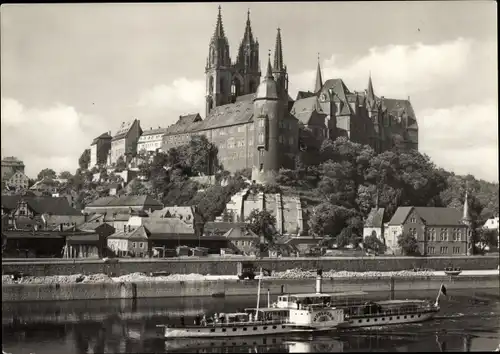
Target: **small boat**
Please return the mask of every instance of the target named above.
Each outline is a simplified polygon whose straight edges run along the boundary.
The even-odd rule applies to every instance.
[[[197,321],[192,325],[181,324],[181,326],[157,325],[164,328],[164,335],[166,339],[189,338],[202,338],[254,336],[266,335],[283,334],[294,332],[306,332],[327,331],[335,329],[343,322],[345,317],[344,310],[317,304],[306,305],[297,303],[294,308],[284,308],[270,307],[270,297],[268,291],[268,308],[260,308],[260,286],[262,279],[262,270],[258,285],[257,308],[246,308],[243,312],[220,314],[215,317],[213,322],[208,324],[205,318],[202,322]]]
[[[462,272],[461,268],[446,267],[444,271],[446,275],[451,276],[457,276]]]
[[[439,302],[439,298],[441,294],[446,295],[446,288],[442,284],[434,303],[426,300],[399,300],[367,301],[363,299],[369,293],[363,292],[350,292],[324,293],[321,291],[322,285],[322,272],[318,270],[318,275],[316,279],[316,294],[303,294],[283,295],[278,297],[278,301],[272,306],[283,309],[295,307],[297,303],[326,306],[344,310],[345,317],[343,322],[338,325],[339,329],[398,324],[421,322],[432,318],[440,311]]]

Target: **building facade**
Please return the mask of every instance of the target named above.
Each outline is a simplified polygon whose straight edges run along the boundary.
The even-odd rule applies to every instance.
[[[7,185],[16,189],[16,190],[21,189],[28,189],[29,185],[29,179],[24,173],[20,171],[16,171],[7,181]]]
[[[470,218],[466,199],[463,216],[460,211],[452,208],[424,207],[399,207],[388,224],[385,234],[386,245],[389,249],[394,251],[398,250],[398,237],[404,234],[413,236],[416,240],[418,244],[420,254],[426,256],[448,256],[469,255],[472,246],[471,239],[472,231],[470,227]]]
[[[124,159],[124,161],[128,162],[127,160],[137,153],[137,143],[139,138],[142,134],[142,130],[140,126],[140,121],[136,119],[130,122],[123,122],[118,130],[111,140],[111,148],[108,157],[108,165],[114,165],[120,158],[120,157]]]
[[[137,145],[137,153],[156,153],[162,149],[163,141],[163,137],[167,129],[158,127],[157,129],[150,128],[149,130],[145,130],[139,138]]]
[[[111,132],[105,132],[99,136],[94,139],[91,144],[90,153],[90,163],[89,167],[90,169],[96,166],[105,165],[111,148],[111,141],[112,139]]]
[[[7,157],[3,158],[1,162],[1,166],[2,180],[6,180],[10,178],[15,172],[21,172],[24,174],[25,170],[25,166],[23,162],[15,157],[11,156],[13,157]]]

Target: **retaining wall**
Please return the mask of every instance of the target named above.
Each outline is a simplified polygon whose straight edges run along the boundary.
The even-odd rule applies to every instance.
[[[190,297],[211,296],[216,293],[223,293],[227,296],[236,295],[257,295],[257,280],[213,280],[211,281],[177,281],[155,282],[119,283],[87,283],[65,284],[2,284],[2,302],[35,301],[53,301],[99,299],[130,299],[164,297]],[[402,277],[358,278],[324,278],[322,292],[355,291],[381,291],[388,292],[393,291],[424,290],[439,289],[440,284],[445,284],[448,289],[471,289],[499,288],[499,275],[485,275],[483,276],[459,276],[454,278],[445,276],[429,277],[418,277],[406,278]],[[315,279],[274,279],[263,279],[261,286],[263,296],[266,296],[267,288],[272,295],[280,294],[282,290],[287,293],[300,293],[315,292]]]
[[[171,259],[158,260],[140,259],[126,259],[114,264],[107,264],[100,260],[90,261],[64,260],[44,261],[36,260],[30,261],[2,262],[2,273],[15,271],[35,276],[82,274],[92,274],[101,273],[118,276],[135,272],[142,272],[147,273],[159,271],[166,271],[178,274],[188,274],[192,273],[218,275],[228,275],[237,273],[237,264],[241,261],[252,261],[256,266],[278,271],[283,271],[294,268],[313,269],[357,271],[390,271],[407,270],[415,268],[424,268],[442,270],[447,266],[459,267],[465,270],[477,270],[496,269],[500,263],[498,255],[492,256],[434,257],[335,257],[307,258],[266,258],[262,259],[248,258],[223,258]]]

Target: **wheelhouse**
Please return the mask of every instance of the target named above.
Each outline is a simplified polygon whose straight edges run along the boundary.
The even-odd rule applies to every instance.
[[[276,305],[279,308],[299,308],[302,306],[321,306],[344,307],[356,305],[362,303],[364,298],[368,295],[366,292],[357,292],[352,292],[324,293],[297,294],[291,295],[283,295],[279,296]]]

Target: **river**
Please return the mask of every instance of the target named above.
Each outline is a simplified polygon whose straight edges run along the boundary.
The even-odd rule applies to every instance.
[[[156,324],[178,323],[182,314],[189,322],[198,313],[226,312],[257,305],[254,297],[156,299],[132,300],[46,302],[30,303],[2,303],[2,345],[5,352],[15,354],[151,353],[180,352],[203,353],[255,353],[278,352],[283,353],[306,352],[351,352],[374,351],[384,352],[451,351],[491,351],[500,344],[500,295],[498,289],[480,290],[452,291],[440,300],[441,311],[435,319],[425,323],[382,327],[360,330],[317,335],[298,335],[236,338],[218,341],[214,340],[165,341],[158,337]],[[437,292],[397,292],[395,298],[407,298],[434,299]],[[374,299],[388,298],[388,294],[379,293]],[[267,305],[267,296],[263,293],[261,305]]]

